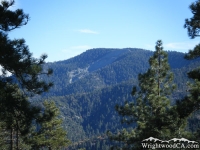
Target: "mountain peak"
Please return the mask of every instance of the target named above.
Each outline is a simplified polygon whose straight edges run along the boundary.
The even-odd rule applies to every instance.
[[[148,141],[157,142],[158,141],[163,142],[163,141],[153,137],[149,137],[149,138],[143,140],[142,142]]]

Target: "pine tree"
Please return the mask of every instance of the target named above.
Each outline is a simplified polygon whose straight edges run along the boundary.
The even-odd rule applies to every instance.
[[[9,137],[9,133],[8,132],[5,128],[5,123],[1,121],[0,122],[0,149],[9,149],[9,143],[8,145],[9,140],[8,142],[9,138],[7,137]]]
[[[149,60],[149,64],[150,66],[146,73],[140,74],[138,75],[139,85],[139,90],[135,87],[133,88],[132,93],[137,99],[133,102],[127,102],[122,106],[116,105],[116,109],[119,114],[123,117],[122,121],[123,123],[132,124],[134,129],[128,130],[130,129],[124,129],[116,135],[108,134],[111,140],[119,141],[123,143],[122,145],[123,149],[141,149],[141,141],[152,136],[156,138],[164,139],[168,139],[174,135],[178,135],[179,128],[174,120],[177,115],[173,114],[172,107],[170,104],[170,97],[175,87],[173,83],[173,74],[170,70],[167,54],[163,49],[161,40],[158,40],[156,44],[156,50],[153,55]]]
[[[185,23],[184,27],[187,28],[188,32],[188,36],[193,39],[200,36],[199,34],[200,30],[200,0],[197,0],[197,1],[191,4],[190,7],[191,11],[193,15],[193,17],[189,19],[187,19],[186,18]],[[199,44],[195,46],[193,50],[189,50],[188,54],[186,54],[185,58],[191,60],[191,59],[195,59],[199,57],[200,57],[200,44]],[[193,79],[194,79],[198,78],[196,79],[200,80],[200,75],[199,70],[195,70],[197,71],[191,72],[189,73],[189,77]]]
[[[33,144],[33,147],[38,149],[41,148],[47,148],[50,150],[57,150],[60,148],[68,146],[70,143],[70,142],[67,138],[67,134],[65,130],[62,127],[62,120],[63,119],[59,118],[60,113],[58,109],[53,101],[47,102],[49,101],[46,101],[43,103],[45,108],[44,112],[38,121],[39,125],[38,125],[40,129],[34,133],[30,140]]]
[[[188,83],[188,88],[189,88],[188,92],[189,92],[187,96],[183,99],[177,102],[177,109],[180,117],[184,118],[188,118],[190,116],[195,112],[199,110],[200,110],[200,67],[198,67],[189,72],[188,73],[188,77],[191,79],[193,79],[193,82]],[[188,32],[188,36],[193,39],[200,36],[199,34],[200,30],[200,0],[197,0],[197,1],[191,4],[190,7],[192,14],[193,14],[192,18],[188,19],[185,20],[185,23],[184,27],[187,28]],[[200,44],[199,44],[195,46],[193,50],[189,50],[188,54],[185,55],[185,58],[189,60],[196,59],[200,57]],[[198,132],[200,131],[198,128],[196,135],[196,139],[200,139],[199,134]]]
[[[188,36],[193,39],[196,37],[200,36],[199,35],[200,29],[199,31],[200,27],[200,8],[199,10],[200,6],[200,0],[195,1],[197,2],[192,3],[189,7],[193,15],[193,17],[189,19],[185,19],[185,23],[184,27],[187,28],[188,32]]]
[[[4,126],[1,131],[6,134],[10,135],[6,141],[10,141],[9,149],[13,149],[15,145],[18,150],[20,146],[20,141],[23,135],[28,132],[31,126],[33,119],[37,116],[39,112],[38,108],[31,106],[27,96],[32,96],[35,94],[40,94],[49,90],[49,88],[53,85],[51,82],[47,83],[39,79],[39,75],[50,75],[53,71],[50,69],[44,71],[42,67],[45,62],[47,55],[42,55],[40,59],[33,58],[26,44],[24,39],[16,39],[12,40],[8,38],[8,33],[13,30],[21,27],[27,24],[29,20],[29,16],[24,13],[22,9],[13,10],[9,9],[14,4],[14,0],[8,1],[5,0],[0,2],[0,65],[2,69],[0,77],[0,116],[1,122]],[[10,72],[10,75],[6,74]]]
[[[194,82],[190,83],[188,83],[189,90],[189,94],[182,100],[177,102],[178,110],[179,113],[181,117],[185,117],[185,118],[189,117],[192,113],[198,110],[199,110],[200,100],[200,69],[199,67],[187,73],[189,78],[194,80]],[[185,20],[185,24],[184,27],[187,28],[188,32],[188,36],[192,38],[193,39],[199,36],[200,28],[200,0],[198,0],[190,5],[191,12],[193,13],[193,17]],[[189,50],[188,54],[185,55],[185,58],[189,60],[196,59],[200,57],[200,44],[199,44],[195,46],[193,50]]]
[[[48,90],[52,85],[52,82],[48,83],[39,80],[39,76],[38,75],[44,74],[48,75],[52,73],[52,70],[50,69],[45,72],[43,71],[42,66],[45,62],[47,55],[42,55],[40,59],[33,58],[31,53],[30,53],[27,45],[25,45],[25,40],[23,39],[18,39],[10,40],[8,37],[8,32],[27,24],[29,20],[29,17],[26,13],[25,15],[22,9],[18,9],[14,11],[13,11],[9,9],[13,4],[14,6],[14,0],[9,1],[11,2],[5,1],[1,1],[0,10],[0,49],[1,47],[0,56],[0,64],[2,68],[2,72],[3,74],[1,75],[0,82],[4,83],[7,82],[20,85],[20,88],[22,88],[27,91],[32,93],[33,94],[39,94]],[[6,77],[7,72],[11,73],[13,77]],[[0,85],[4,86],[3,84]]]
[[[0,101],[1,108],[0,111],[0,118],[2,125],[3,123],[1,136],[8,137],[3,140],[8,142],[4,142],[3,141],[4,145],[9,145],[6,147],[10,147],[11,150],[15,147],[15,149],[20,149],[21,145],[24,144],[22,137],[28,133],[29,133],[31,125],[32,125],[32,120],[38,116],[39,114],[39,108],[31,106],[30,102],[28,100],[19,89],[17,85],[13,86],[14,85],[8,85],[3,89],[5,90],[0,90],[0,96],[1,94]]]

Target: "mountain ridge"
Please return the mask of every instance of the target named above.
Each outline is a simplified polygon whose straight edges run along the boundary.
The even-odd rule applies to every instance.
[[[54,71],[53,75],[48,79],[43,80],[49,80],[54,82],[54,86],[51,90],[40,97],[35,98],[36,103],[45,99],[53,99],[59,107],[61,111],[61,115],[64,120],[64,126],[68,132],[69,138],[73,141],[79,141],[105,134],[106,130],[116,131],[127,126],[121,125],[119,117],[115,110],[115,104],[122,104],[126,101],[134,101],[134,99],[131,95],[132,86],[137,86],[138,82],[137,80],[138,74],[146,72],[149,66],[148,62],[149,58],[153,55],[153,51],[132,48],[120,49],[111,49],[102,48],[98,49],[91,49],[75,57],[62,61],[44,64],[44,69],[48,68],[52,68]],[[184,59],[184,53],[173,51],[167,51],[169,58],[169,64],[175,76],[174,82],[177,84],[178,90],[173,93],[172,98],[172,103],[184,96],[187,90],[186,82],[188,81],[187,72],[200,64],[199,59],[189,61]]]
[[[48,80],[53,80],[55,85],[51,91],[46,95],[51,95],[51,92],[57,89],[61,91],[57,91],[57,95],[64,95],[74,93],[77,91],[72,87],[75,87],[85,92],[89,91],[93,89],[100,89],[104,87],[112,85],[128,80],[132,78],[137,79],[137,74],[145,72],[148,68],[148,61],[149,57],[154,53],[148,50],[128,48],[124,49],[108,49],[102,48],[100,49],[95,49],[89,50],[77,56],[70,59],[58,62],[52,63],[47,63],[45,68],[53,68],[55,74]],[[172,51],[168,51],[169,58],[169,62],[172,69],[179,69],[192,64],[190,63],[195,61],[188,61],[183,58],[184,54],[179,52]],[[77,87],[78,82],[82,83],[86,82],[84,81],[87,80],[87,84],[92,86]],[[63,89],[71,89],[67,91]],[[64,79],[62,81],[58,78]],[[174,60],[177,60],[175,64]]]

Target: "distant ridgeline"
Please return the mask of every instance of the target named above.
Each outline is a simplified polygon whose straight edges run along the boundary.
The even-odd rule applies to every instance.
[[[67,60],[50,63],[48,63],[43,67],[48,68],[52,68],[54,72],[52,76],[48,80],[54,81],[54,87],[41,98],[34,98],[33,102],[46,98],[54,100],[60,108],[64,121],[64,125],[68,133],[69,138],[76,143],[87,141],[86,139],[100,139],[105,136],[106,130],[116,131],[122,127],[119,117],[115,110],[115,105],[124,103],[122,102],[133,100],[133,98],[130,94],[133,86],[137,84],[137,78],[139,73],[144,73],[149,67],[148,63],[149,57],[153,55],[152,51],[134,48],[114,49],[98,48],[100,49],[91,49],[77,56]],[[184,53],[172,51],[168,51],[168,58],[171,69],[174,73],[175,77],[174,81],[177,85],[177,89],[172,98],[172,103],[186,94],[187,89],[186,82],[188,81],[187,72],[200,64],[199,59],[190,61],[184,59]]]

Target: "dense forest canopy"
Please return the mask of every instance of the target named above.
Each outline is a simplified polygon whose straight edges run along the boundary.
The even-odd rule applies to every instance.
[[[120,147],[123,149],[141,149],[141,141],[151,136],[162,139],[170,139],[174,137],[180,138],[182,137],[199,142],[200,134],[199,105],[200,107],[200,73],[199,69],[200,63],[200,45],[198,44],[186,54],[180,52],[164,50],[162,46],[162,40],[157,40],[155,51],[151,51],[137,48],[127,48],[121,49],[101,48],[91,49],[77,56],[67,60],[50,63],[44,62],[48,55],[43,55],[39,58],[34,58],[27,45],[24,39],[9,39],[9,33],[14,30],[18,30],[29,22],[30,18],[29,15],[24,13],[22,9],[10,10],[9,8],[15,4],[15,0],[7,1],[1,1],[0,8],[0,65],[2,68],[2,72],[0,76],[0,148],[13,150],[16,149],[68,149],[73,150],[82,149],[107,150],[111,148],[116,149]],[[187,29],[189,37],[193,39],[199,36],[200,0],[189,5],[193,16],[185,21],[184,27]]]

